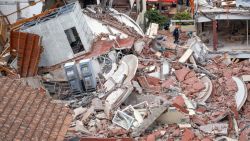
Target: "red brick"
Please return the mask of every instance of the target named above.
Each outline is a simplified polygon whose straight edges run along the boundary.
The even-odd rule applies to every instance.
[[[155,139],[156,139],[154,134],[151,134],[147,136],[147,140],[145,141],[155,141]]]
[[[179,82],[180,80],[180,82],[184,80],[186,75],[190,72],[190,69],[186,68],[181,68],[183,69],[177,70],[176,69],[175,74],[178,80]]]
[[[160,79],[152,77],[146,77],[147,81],[148,81],[149,85],[158,86],[160,85]]]
[[[223,76],[229,79],[231,78],[233,74],[231,70],[224,70],[223,72]]]
[[[203,125],[207,124],[207,123],[206,119],[201,118],[203,117],[193,116],[191,119],[194,123],[199,125]]]
[[[114,128],[109,131],[109,136],[117,136],[127,134],[127,131],[125,129],[118,127]]]
[[[173,103],[172,107],[173,106],[176,107],[176,108],[185,113],[188,114],[189,112],[187,109],[182,107],[177,104]]]
[[[207,109],[204,107],[200,107],[196,109],[197,112],[204,113]]]
[[[193,84],[193,88],[198,91],[200,91],[205,88],[205,85],[200,81],[197,82]]]
[[[185,105],[185,104],[184,100],[182,96],[176,96],[172,102],[174,103],[172,104],[176,104],[182,107],[186,106]]]
[[[192,78],[187,79],[184,81],[182,82],[186,84],[192,85],[200,80],[196,77],[192,77]]]
[[[168,138],[167,141],[175,141],[175,139],[173,138]]]
[[[180,130],[178,127],[175,131],[174,129],[174,132],[172,134],[173,137],[177,137],[180,136],[181,131]]]
[[[239,139],[239,141],[248,141],[249,137],[248,139],[248,135],[250,134],[250,128],[247,128],[241,132]]]
[[[239,118],[239,114],[237,110],[237,107],[235,106],[234,106],[230,107],[230,108],[234,114],[235,119],[237,120]]]
[[[204,138],[200,141],[213,141],[208,137]]]
[[[172,105],[181,111],[185,113],[189,113],[187,109],[184,107],[186,106],[183,98],[181,97],[183,96],[177,96],[177,98],[176,96],[172,102],[173,104]]]
[[[189,129],[186,128],[184,131],[184,133],[183,133],[181,141],[192,141],[195,136],[193,132]]]
[[[237,85],[236,82],[232,79],[227,79],[225,82],[226,86],[225,84],[226,88],[227,91],[232,91],[236,92],[238,88],[237,89]]]
[[[163,82],[161,86],[165,88],[170,88],[171,84],[172,86],[175,85],[175,81],[174,78],[170,77],[172,78],[170,78]]]
[[[196,73],[194,71],[191,71],[185,76],[185,80],[193,77],[196,77]]]

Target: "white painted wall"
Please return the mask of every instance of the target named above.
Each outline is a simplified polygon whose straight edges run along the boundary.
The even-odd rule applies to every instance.
[[[43,2],[40,2],[35,5],[21,11],[21,17],[26,18],[32,17],[35,14],[36,15],[41,13],[43,4],[41,3]],[[5,15],[9,14],[13,12],[17,11],[16,5],[0,5],[0,9],[3,13]],[[15,14],[8,16],[9,21],[12,23],[16,22],[17,18],[17,14],[15,12]],[[28,3],[20,3],[20,8],[22,8],[28,6]],[[11,2],[15,0],[0,0],[1,1],[6,1]],[[35,0],[38,1],[40,0]]]
[[[90,51],[92,43],[94,36],[92,32],[88,26],[87,25],[82,12],[79,5],[74,5],[76,6],[73,12],[67,13],[59,16],[53,19],[38,24],[22,31],[32,33],[42,36],[42,46],[44,47],[44,51],[42,54],[41,61],[39,65],[40,66],[49,66],[54,65],[72,58],[78,54],[74,54],[69,43],[66,35],[64,31],[64,30],[69,29],[75,26],[78,33],[86,51]]]
[[[74,8],[72,12],[64,14],[44,22],[43,22],[23,30],[23,31],[40,35],[42,38],[42,45],[44,48],[39,66],[51,66],[62,62],[72,58],[85,52],[81,52],[78,54],[74,54],[69,43],[66,35],[64,31],[75,26],[78,33],[86,52],[91,51],[92,44],[95,38],[102,33],[112,34],[109,32],[116,35],[120,35],[121,38],[125,38],[128,36],[121,31],[120,31],[115,28],[109,26],[109,30],[108,31],[108,27],[101,22],[89,17],[83,13],[79,3],[77,1]],[[125,24],[134,28],[139,34],[144,35],[143,31],[142,31],[137,23],[130,18],[123,14],[119,14],[115,16],[119,21]]]

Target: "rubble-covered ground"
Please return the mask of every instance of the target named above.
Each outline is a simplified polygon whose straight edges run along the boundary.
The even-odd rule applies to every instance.
[[[250,102],[247,93],[250,88],[249,80],[250,68],[250,60],[229,59],[225,53],[214,58],[206,58],[206,61],[201,63],[195,59],[194,55],[190,55],[184,63],[179,60],[185,53],[189,47],[186,43],[188,38],[184,32],[181,38],[182,45],[174,45],[171,34],[167,31],[159,31],[156,39],[144,38],[138,41],[142,43],[143,49],[138,52],[138,46],[134,45],[134,48],[129,51],[116,58],[117,69],[114,69],[113,75],[107,76],[107,73],[101,74],[98,90],[93,94],[92,100],[80,107],[74,107],[74,120],[67,134],[68,139],[78,136],[80,138],[129,138],[137,140],[180,140],[184,141],[199,140],[205,141],[214,140],[248,140],[249,126],[249,108]],[[136,73],[127,75],[125,68],[121,69],[119,73],[121,75],[116,77],[116,73],[122,65],[123,57],[129,56],[130,53],[135,54],[125,59],[131,67],[136,67]],[[138,65],[133,64],[138,58]],[[115,82],[115,86],[111,86],[111,82]],[[134,91],[129,91],[131,85]],[[111,79],[110,84],[105,83]],[[122,77],[118,83],[118,77]],[[136,56],[134,60],[132,56]],[[130,64],[129,61],[133,60]]]
[[[7,109],[6,115],[2,114],[0,120],[5,128],[13,127],[3,123],[8,120],[14,125],[13,118],[8,118],[16,103],[18,111],[24,110],[26,114],[20,114],[24,118],[28,117],[26,122],[22,122],[23,119],[15,118],[17,124],[22,124],[25,129],[30,130],[26,125],[30,125],[37,129],[31,122],[26,123],[29,119],[28,113],[40,115],[39,119],[34,117],[34,122],[40,122],[42,116],[47,117],[42,120],[38,132],[43,131],[45,135],[50,134],[55,136],[59,129],[66,133],[65,140],[76,139],[89,140],[99,138],[105,139],[151,141],[157,140],[179,141],[208,141],[213,140],[220,141],[225,140],[232,141],[236,140],[245,141],[249,140],[250,126],[250,98],[247,94],[250,90],[250,59],[230,58],[229,54],[222,54],[209,59],[208,49],[195,34],[191,36],[184,32],[180,35],[180,41],[178,45],[174,44],[172,34],[168,31],[158,31],[158,35],[142,35],[133,28],[118,20],[121,15],[116,13],[104,13],[94,12],[90,9],[81,11],[79,7],[80,13],[84,12],[90,18],[103,28],[107,28],[107,33],[94,34],[91,48],[86,54],[82,52],[73,58],[65,58],[58,64],[38,68],[40,57],[43,49],[40,45],[40,36],[22,32],[12,32],[12,43],[7,43],[5,48],[1,55],[1,72],[1,76],[10,76],[9,83],[20,78],[38,91],[38,96],[47,94],[50,98],[46,102],[52,105],[60,105],[63,110],[64,105],[72,110],[73,119],[69,129],[65,126],[71,122],[71,111],[67,108],[67,124],[63,124],[63,118],[58,114],[66,114],[61,110],[53,113],[53,107],[48,108],[44,107],[44,111],[49,111],[45,116],[41,113],[37,114],[35,110],[31,113],[17,102],[9,102],[11,96],[0,98],[3,99],[1,110]],[[96,76],[97,86],[93,90],[82,92],[72,92],[63,67],[67,63],[73,61],[79,63],[83,59],[90,59],[94,65],[92,73],[99,72]],[[19,43],[21,35],[26,37],[31,36],[27,40],[35,40],[36,44],[32,46],[24,44],[20,50]],[[47,125],[46,119],[54,119],[47,122],[52,126],[47,130],[41,130]],[[15,90],[9,89],[11,84],[3,88],[15,95]],[[60,117],[58,127],[54,127],[54,122]],[[31,102],[27,101],[27,106],[32,107],[33,98]],[[113,33],[110,27],[120,32]],[[34,89],[30,88],[26,97]],[[17,117],[19,112],[13,112]],[[2,96],[6,93],[0,91]],[[5,131],[0,133],[6,135]],[[56,131],[51,132],[54,128]],[[64,137],[63,133],[60,138]],[[32,74],[28,73],[32,70]]]

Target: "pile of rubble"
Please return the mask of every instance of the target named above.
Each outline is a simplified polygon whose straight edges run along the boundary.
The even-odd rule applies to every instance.
[[[136,42],[132,50],[134,55],[120,52],[115,52],[111,51],[113,56],[117,56],[113,60],[108,71],[100,75],[100,81],[98,86],[98,90],[94,93],[95,97],[91,101],[88,106],[80,107],[74,109],[74,121],[71,128],[68,132],[67,137],[69,138],[77,136],[81,138],[87,138],[91,137],[100,138],[131,138],[143,140],[204,140],[248,140],[248,106],[250,106],[250,102],[247,98],[247,94],[250,88],[249,80],[250,68],[250,60],[242,60],[230,59],[225,55],[220,56],[213,58],[207,58],[201,64],[195,56],[195,51],[191,53],[187,57],[187,51],[193,49],[192,45],[187,48],[186,46],[170,45],[167,41],[172,40],[171,36],[159,35],[155,39],[145,38]],[[187,58],[183,62],[183,57]]]
[[[10,42],[5,45],[0,56],[1,61],[1,75],[19,79],[22,76],[25,82],[53,98],[53,102],[62,105],[62,103],[73,110],[73,120],[66,134],[66,139],[79,138],[88,140],[92,138],[115,138],[153,141],[158,140],[178,140],[187,141],[200,140],[204,141],[215,140],[239,140],[244,141],[248,140],[250,111],[250,99],[248,95],[250,88],[250,60],[231,59],[227,54],[222,54],[212,58],[208,57],[208,49],[194,33],[191,37],[185,33],[180,36],[181,40],[179,45],[173,44],[172,34],[168,31],[158,31],[158,25],[151,23],[146,36],[138,25],[129,17],[114,10],[106,11],[94,10],[89,8],[82,10],[78,3],[72,4],[56,9],[54,14],[43,16],[22,27],[20,32],[10,32]],[[48,20],[59,22],[59,18],[69,24],[78,28],[67,28],[68,34],[64,35],[66,31],[63,27],[53,34],[48,34],[48,27],[59,26],[56,24],[48,26]],[[54,37],[62,35],[59,42],[54,43]],[[64,126],[68,125],[72,119],[69,111],[69,118]],[[73,48],[80,52],[73,53]],[[71,22],[72,16],[76,23]],[[78,36],[73,33],[80,31]],[[43,33],[42,26],[46,27]],[[84,42],[80,43],[82,37]],[[86,52],[81,50],[86,48]]]

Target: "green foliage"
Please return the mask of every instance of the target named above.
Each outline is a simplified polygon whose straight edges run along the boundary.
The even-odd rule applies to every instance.
[[[185,11],[183,12],[179,12],[176,14],[175,15],[173,18],[173,20],[192,20],[191,14],[189,12]],[[182,25],[189,25],[194,23],[188,23],[186,22],[184,23],[184,22],[180,24]]]
[[[191,20],[192,18],[189,12],[183,11],[185,12],[178,12],[173,18],[173,20]]]
[[[160,28],[161,27],[164,25],[168,18],[160,13],[159,11],[154,9],[149,9],[151,10],[146,11],[145,16],[148,20],[147,26],[148,25],[150,24],[148,23],[155,23],[159,24]]]

